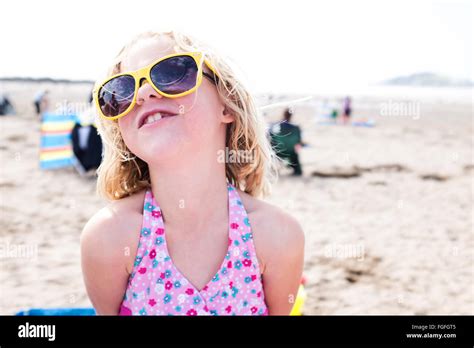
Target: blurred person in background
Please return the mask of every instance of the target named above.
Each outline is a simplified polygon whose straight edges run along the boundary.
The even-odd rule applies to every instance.
[[[49,108],[49,91],[47,90],[41,90],[35,95],[34,100],[34,104],[37,116],[38,115],[39,116]]]
[[[298,151],[305,145],[302,140],[300,127],[291,123],[291,118],[293,114],[293,109],[287,108],[284,112],[282,123],[281,121],[271,126],[270,131],[270,137],[272,146],[279,157],[287,162],[287,163],[293,170],[293,176],[302,176],[302,168],[299,159]]]

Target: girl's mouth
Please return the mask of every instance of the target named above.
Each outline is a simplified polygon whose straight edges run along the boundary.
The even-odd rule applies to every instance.
[[[150,114],[145,117],[143,117],[139,124],[139,128],[140,128],[145,125],[154,124],[152,123],[158,122],[162,119],[165,118],[177,116],[177,115],[162,111],[163,112],[157,112]]]

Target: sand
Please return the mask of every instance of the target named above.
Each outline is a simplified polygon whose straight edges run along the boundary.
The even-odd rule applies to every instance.
[[[304,314],[474,314],[473,153],[472,100],[424,96],[417,99],[419,110],[404,116],[395,116],[382,111],[390,103],[404,103],[399,96],[386,97],[382,94],[354,97],[355,118],[375,118],[376,128],[319,125],[315,121],[316,104],[298,104],[295,108],[295,123],[302,125],[304,140],[310,145],[300,151],[304,174],[301,178],[288,176],[290,170],[282,169],[279,181],[268,200],[286,209],[301,222],[306,236],[305,262],[304,273],[307,279],[307,300]],[[80,232],[85,223],[105,202],[95,195],[95,179],[80,177],[74,169],[48,171],[40,170],[38,165],[39,123],[33,112],[31,100],[39,84],[3,83],[0,87],[8,92],[18,111],[18,115],[0,116],[0,252],[0,314],[9,314],[32,307],[90,307],[81,275],[79,244]],[[65,99],[75,102],[87,101],[90,85],[57,85],[49,84],[53,105]],[[279,117],[281,110],[277,108],[265,111],[269,121]]]

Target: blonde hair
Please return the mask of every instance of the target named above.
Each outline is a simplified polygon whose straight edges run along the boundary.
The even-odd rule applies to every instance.
[[[226,176],[229,183],[255,197],[267,196],[270,192],[272,183],[277,177],[277,159],[266,135],[266,129],[263,118],[259,113],[252,96],[237,78],[230,66],[225,62],[208,47],[189,36],[175,31],[169,32],[147,32],[140,34],[121,49],[108,73],[111,76],[121,72],[121,62],[131,47],[139,40],[163,36],[173,39],[175,52],[204,51],[207,59],[216,71],[219,78],[217,85],[218,94],[229,111],[234,115],[235,119],[232,123],[228,124],[226,138],[226,146],[228,150],[241,151],[252,154],[252,160],[234,163],[226,163]],[[135,193],[151,186],[148,167],[147,163],[134,155],[127,147],[121,135],[117,122],[109,121],[99,117],[98,124],[98,129],[104,144],[104,150],[102,162],[98,170],[97,190],[100,195],[111,200],[117,200]]]

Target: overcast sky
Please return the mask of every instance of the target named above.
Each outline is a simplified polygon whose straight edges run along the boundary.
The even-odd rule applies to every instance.
[[[0,41],[2,45],[0,57],[0,76],[21,76],[93,79],[99,78],[120,48],[135,34],[145,30],[177,29],[191,34],[209,43],[225,55],[232,58],[244,73],[254,89],[260,91],[310,91],[322,86],[364,86],[391,77],[423,71],[432,71],[457,77],[473,78],[473,1],[380,0],[376,1],[252,0],[227,1],[207,0],[161,0],[41,1],[11,0],[1,2]]]

